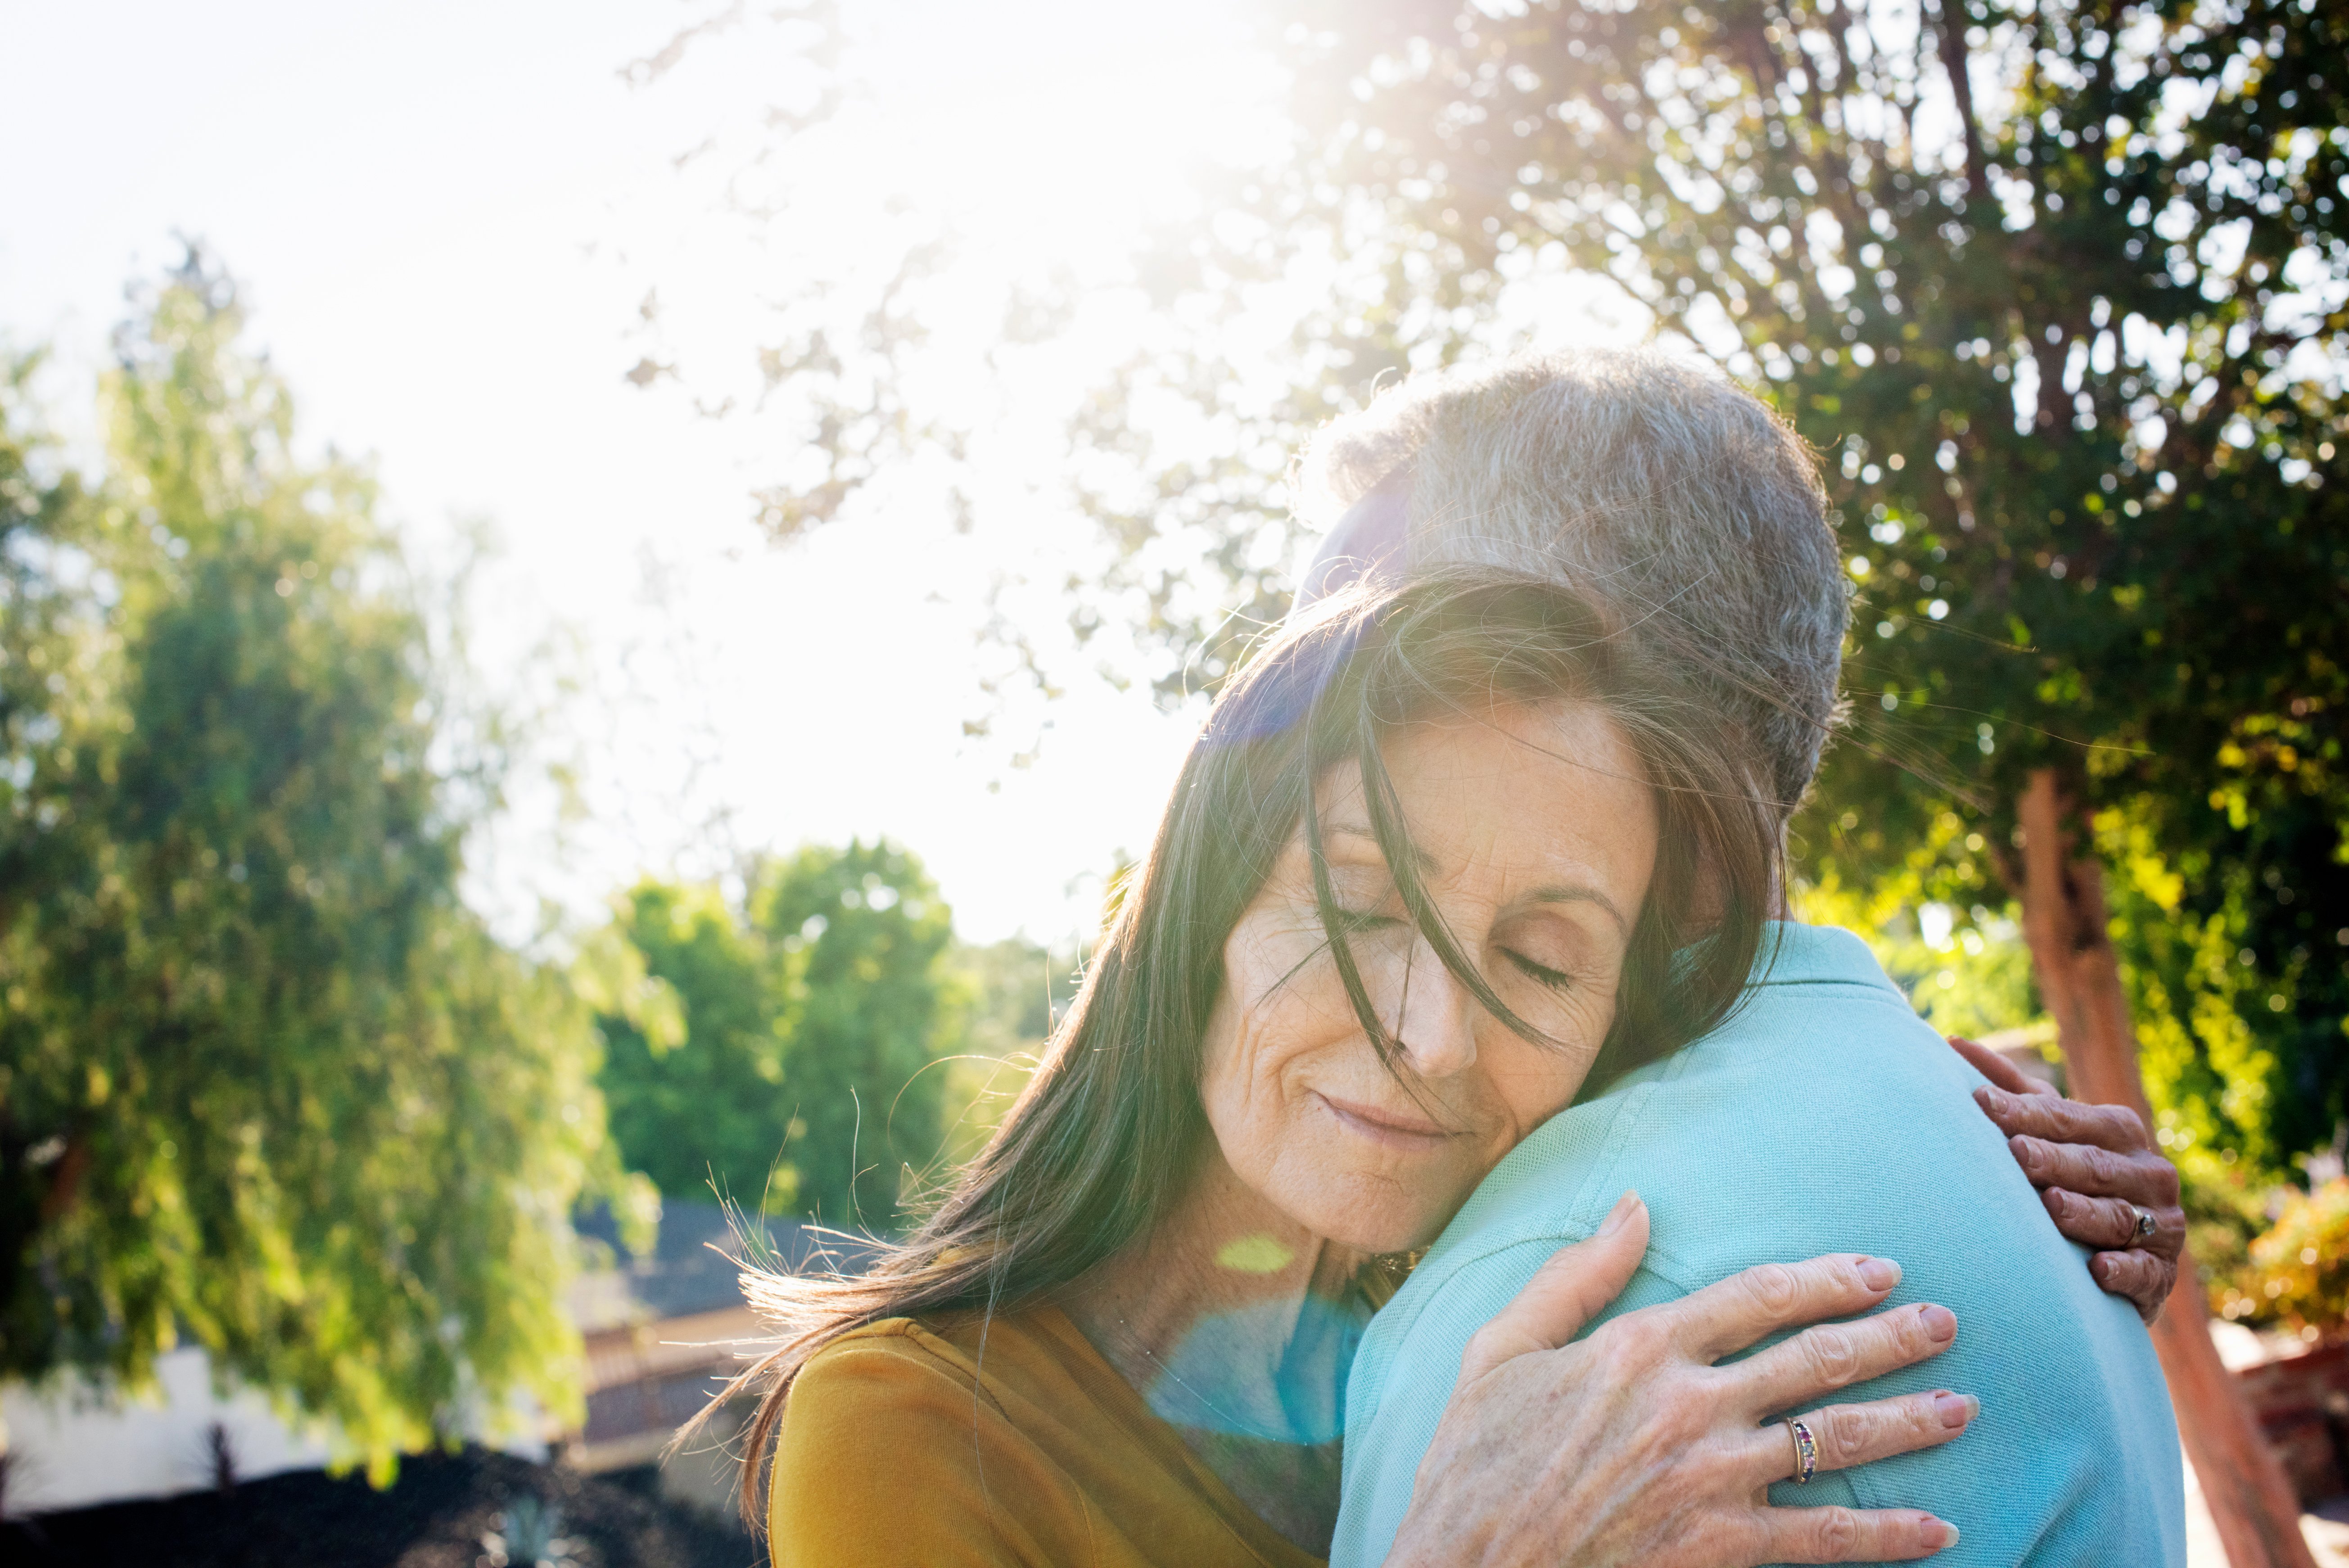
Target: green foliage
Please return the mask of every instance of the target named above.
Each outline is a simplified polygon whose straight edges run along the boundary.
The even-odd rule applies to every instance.
[[[624,899],[616,924],[654,986],[674,1001],[675,1025],[667,1030],[613,1012],[601,1020],[606,1044],[601,1075],[613,1132],[626,1161],[668,1195],[707,1198],[713,1182],[727,1196],[782,1213],[797,1210],[796,1172],[778,1163],[793,1110],[783,1065],[801,1000],[799,966],[775,950],[714,886],[687,887],[645,881]]]
[[[1073,996],[1081,969],[1072,953],[1053,952],[1016,936],[980,947],[957,945],[948,954],[955,999],[963,1012],[957,1053],[947,1062],[941,1110],[945,1137],[939,1167],[943,1171],[977,1155],[1030,1076],[1050,1033]]]
[[[952,936],[950,912],[914,856],[885,843],[853,843],[843,851],[808,846],[761,877],[752,915],[770,942],[802,964],[803,996],[793,1042],[797,1119],[806,1129],[792,1154],[803,1211],[829,1224],[882,1230],[890,1227],[907,1191],[906,1174],[926,1168],[938,1153],[944,1075],[932,1064],[951,1047],[943,1027],[952,1022],[941,1005],[940,961]]]
[[[605,1138],[590,1018],[561,973],[499,946],[457,896],[466,831],[496,804],[500,734],[490,725],[460,735],[446,720],[458,698],[366,473],[346,462],[297,457],[286,389],[237,342],[242,319],[230,285],[191,255],[122,333],[107,393],[107,472],[88,489],[59,469],[16,376],[8,381],[0,472],[0,1375],[30,1378],[70,1369],[135,1386],[182,1336],[207,1349],[219,1376],[269,1390],[294,1417],[322,1421],[381,1478],[397,1454],[452,1438],[468,1419],[504,1420],[518,1393],[575,1417],[577,1340],[558,1303],[574,1252],[567,1214],[583,1190],[629,1199]]]
[[[1795,911],[1806,922],[1841,926],[1864,934],[1889,975],[1907,990],[1914,1005],[1940,1033],[1979,1038],[2043,1022],[2027,948],[2020,937],[2020,908],[1981,872],[1986,841],[1954,812],[1943,812],[1894,860],[1889,856],[1866,883],[1847,884],[1835,865],[1821,867],[1795,888]],[[1857,826],[1857,813],[1847,811],[1846,831]]]
[[[1027,1021],[1020,1004],[994,991],[1007,955],[991,949],[958,963],[949,957],[951,913],[915,857],[886,843],[816,847],[752,864],[741,897],[730,901],[718,887],[643,883],[626,900],[616,923],[651,981],[675,999],[674,1033],[612,1014],[603,1020],[608,1044],[602,1080],[625,1158],[672,1194],[721,1193],[850,1229],[888,1230],[918,1176],[940,1156],[951,1053],[1009,1048]]]

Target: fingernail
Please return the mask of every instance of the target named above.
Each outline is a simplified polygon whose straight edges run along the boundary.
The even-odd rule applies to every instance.
[[[1956,1331],[1956,1319],[1947,1309],[1938,1305],[1927,1304],[1919,1309],[1921,1323],[1929,1338],[1938,1343],[1944,1343],[1953,1338]]]
[[[1970,1423],[1979,1410],[1979,1400],[1974,1397],[1945,1392],[1936,1397],[1933,1407],[1945,1428],[1959,1428]]]
[[[2037,1170],[2043,1162],[2044,1155],[2037,1140],[2022,1135],[2016,1135],[2010,1139],[2011,1147],[2016,1158],[2027,1169]]]
[[[1868,1257],[1861,1260],[1857,1266],[1857,1272],[1864,1283],[1871,1290],[1878,1292],[1888,1291],[1899,1282],[1903,1273],[1897,1262],[1886,1259]]]
[[[1635,1189],[1624,1193],[1611,1210],[1598,1232],[1599,1237],[1609,1236],[1620,1230],[1641,1202]]]
[[[1937,1521],[1940,1528],[1940,1538],[1939,1549],[1945,1549],[1957,1543],[1960,1538],[1960,1532],[1957,1526],[1945,1521]]]
[[[1983,1085],[1976,1090],[1977,1096],[1983,1098],[1992,1109],[2003,1111],[2011,1108],[2011,1096],[2005,1092],[1992,1085]]]

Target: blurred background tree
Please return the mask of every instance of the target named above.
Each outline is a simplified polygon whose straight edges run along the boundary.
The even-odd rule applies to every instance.
[[[1048,1028],[1048,961],[1042,949],[1016,938],[976,950],[954,944],[950,911],[916,857],[885,841],[754,858],[731,898],[719,885],[642,882],[621,905],[616,923],[648,979],[674,999],[673,1023],[656,1016],[604,1016],[606,1050],[601,1078],[624,1160],[674,1197],[726,1199],[769,1213],[795,1214],[843,1229],[886,1232],[926,1175],[973,1148],[997,1099],[1021,1078],[1017,1067],[999,1081],[998,1062],[1040,1044]]]
[[[616,916],[617,929],[638,956],[647,978],[674,1002],[661,1021],[611,1012],[599,1018],[606,1046],[599,1077],[624,1162],[648,1177],[666,1196],[708,1199],[713,1188],[740,1202],[781,1213],[796,1211],[796,1176],[789,1163],[779,1163],[793,1109],[784,1064],[801,999],[800,975],[714,885],[686,886],[647,879],[628,893]]]
[[[560,1304],[574,1254],[567,1216],[585,1192],[614,1199],[646,1230],[648,1194],[625,1178],[605,1137],[591,1018],[559,969],[501,944],[458,897],[467,835],[496,806],[508,738],[495,718],[464,708],[450,651],[429,634],[426,595],[381,522],[368,475],[338,457],[299,457],[286,389],[242,345],[235,288],[193,250],[122,329],[106,390],[104,470],[77,478],[45,437],[21,362],[7,379],[0,475],[0,1372],[27,1379],[71,1370],[136,1387],[176,1340],[202,1345],[220,1377],[267,1389],[295,1417],[321,1422],[381,1476],[398,1454],[523,1417],[518,1395],[575,1419],[577,1340]]]
[[[803,990],[791,1052],[797,1076],[792,1150],[800,1208],[812,1218],[843,1228],[888,1231],[914,1184],[938,1157],[946,1077],[942,1059],[953,1050],[966,999],[949,996],[944,960],[952,937],[951,914],[916,857],[884,840],[836,849],[812,846],[761,867],[752,887],[750,915],[771,946],[797,962]]]
[[[943,1128],[941,1171],[977,1154],[1032,1073],[1046,1041],[1073,998],[1084,962],[1072,944],[1050,949],[1020,935],[981,945],[957,943],[947,955],[952,997],[962,1012],[955,1054],[947,1058],[940,1114]]]

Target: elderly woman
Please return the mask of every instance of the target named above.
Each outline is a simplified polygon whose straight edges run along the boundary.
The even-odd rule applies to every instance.
[[[784,1327],[746,1459],[751,1483],[771,1466],[770,1531],[778,1568],[804,1563],[1312,1563],[1335,1518],[1345,1381],[1364,1321],[1482,1179],[1531,1131],[1610,1080],[1695,1040],[1735,1010],[1778,882],[1777,825],[1737,743],[1589,599],[1519,575],[1438,571],[1392,595],[1342,597],[1274,641],[1225,692],[1186,763],[1155,843],[1037,1077],[929,1221],[862,1278],[768,1280],[756,1293]],[[1591,1563],[1891,1560],[1930,1555],[1955,1535],[1930,1512],[1770,1508],[1760,1490],[1802,1469],[1857,1465],[1952,1441],[1974,1414],[1967,1396],[1940,1388],[1819,1411],[1828,1390],[1938,1355],[1959,1332],[1949,1312],[1915,1303],[1735,1355],[1776,1334],[1878,1306],[1901,1277],[1892,1260],[1832,1254],[1741,1276],[1630,1314],[1560,1350],[1611,1293],[1577,1290],[1573,1247],[1552,1272],[1537,1335],[1487,1336],[1491,1377],[1448,1418],[1452,1440],[1420,1469],[1409,1506],[1416,1541],[1534,1538],[1577,1521]],[[1611,1462],[1559,1465],[1569,1418],[1604,1415]],[[1628,1193],[1587,1247],[1619,1253],[1645,1236],[1645,1213]],[[1802,1457],[1770,1418],[1792,1411],[1844,1440]]]

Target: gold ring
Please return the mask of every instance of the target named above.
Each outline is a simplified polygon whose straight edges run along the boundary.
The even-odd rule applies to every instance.
[[[1792,1479],[1799,1485],[1807,1485],[1815,1474],[1817,1453],[1816,1440],[1806,1425],[1799,1419],[1788,1417],[1785,1419],[1795,1446],[1796,1470]]]

